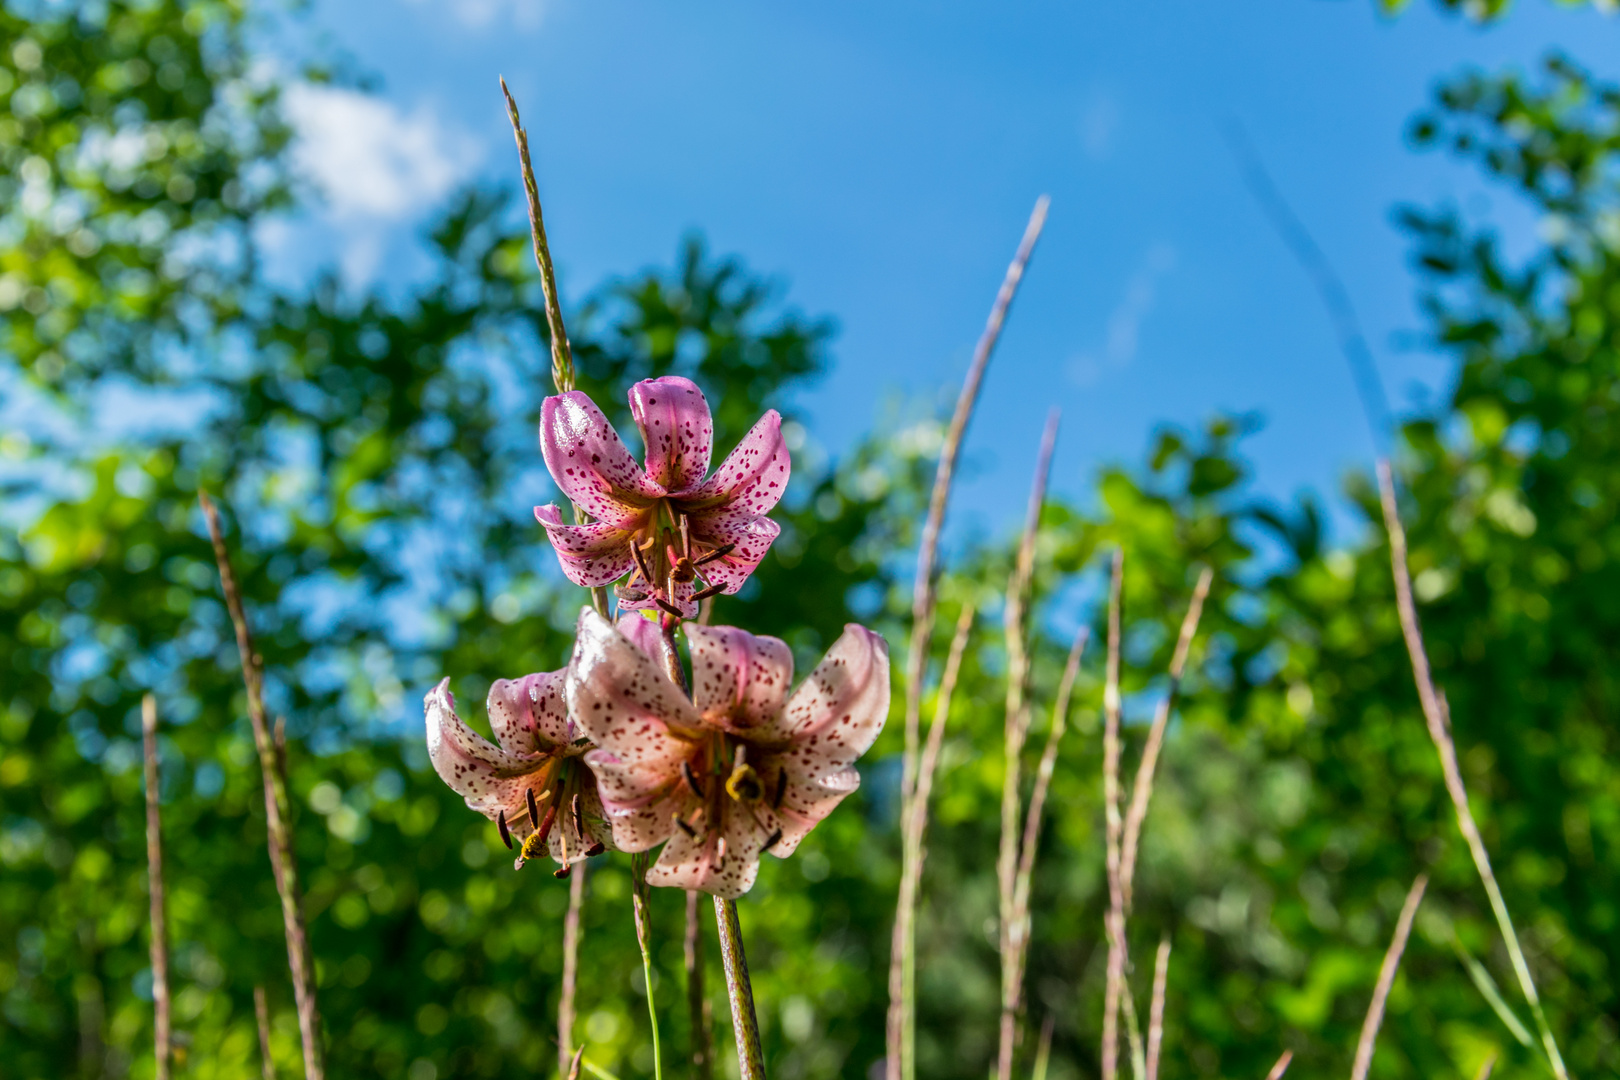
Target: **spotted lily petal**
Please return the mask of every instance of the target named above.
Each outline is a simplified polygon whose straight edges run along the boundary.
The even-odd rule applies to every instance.
[[[535,509],[536,518],[546,530],[565,575],[576,584],[589,588],[607,585],[626,574],[634,563],[630,548],[633,533],[606,522],[594,522],[582,525],[565,524],[558,506],[549,504]]]
[[[687,624],[684,629],[690,644],[694,704],[707,721],[721,727],[754,729],[769,726],[780,712],[793,676],[793,660],[790,648],[778,638],[754,635],[734,627],[712,627]]]
[[[648,884],[701,890],[724,898],[733,899],[748,891],[757,878],[760,854],[767,836],[765,830],[744,813],[729,812],[723,828],[695,836],[676,831],[647,875]]]
[[[571,712],[577,724],[600,748],[588,756],[619,846],[626,851],[644,850],[668,835],[672,823],[638,820],[635,811],[651,808],[680,783],[680,765],[690,753],[693,738],[701,734],[702,721],[691,704],[651,659],[598,613],[586,607],[580,617],[575,648],[568,675],[567,689]],[[620,819],[630,820],[636,827],[620,828]]]
[[[772,519],[761,517],[746,521],[713,521],[699,517],[693,527],[694,535],[712,548],[734,545],[733,550],[722,558],[704,565],[701,571],[710,584],[723,585],[725,594],[734,594],[742,587],[780,533],[780,527]]]
[[[666,494],[665,489],[647,476],[596,404],[583,392],[573,391],[547,398],[543,405],[540,433],[543,456],[555,481],[572,502],[597,520],[619,528],[638,529],[652,503]]]
[[[727,457],[714,475],[695,488],[672,493],[671,501],[680,509],[707,515],[711,521],[746,521],[769,514],[785,492],[791,469],[790,456],[781,433],[781,417],[775,410],[768,410]]]
[[[818,776],[829,775],[853,763],[875,741],[886,719],[890,695],[888,647],[881,636],[857,624],[847,624],[845,630],[810,676],[793,694],[778,721],[777,734],[801,747],[798,758]]]
[[[447,677],[425,699],[426,734],[430,758],[436,771],[449,786],[464,798],[469,807],[493,820],[504,810],[509,823],[527,817],[525,791],[533,784],[533,775],[551,760],[545,755],[512,753],[491,743],[471,730],[456,714]]]
[[[565,670],[532,674],[518,680],[497,679],[491,686],[487,700],[487,708],[492,728],[501,747],[513,753],[526,754],[555,751],[568,745],[575,737],[568,717],[565,693]]]
[[[628,396],[632,414],[646,446],[645,467],[651,480],[670,491],[682,490],[700,483],[708,470],[713,442],[713,424],[709,408],[703,394],[691,380],[674,375],[637,382]]]

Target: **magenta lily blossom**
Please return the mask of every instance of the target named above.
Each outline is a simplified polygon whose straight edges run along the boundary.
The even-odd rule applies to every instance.
[[[752,887],[762,851],[784,857],[860,783],[853,764],[881,732],[889,704],[888,650],[881,636],[851,623],[808,679],[789,697],[794,668],[790,649],[782,641],[732,628],[684,624],[691,650],[694,690],[690,701],[645,652],[595,611],[583,611],[567,683],[570,708],[581,729],[598,745],[586,758],[595,773],[616,844],[625,851],[644,851],[668,841],[646,879],[651,884],[700,890],[731,899]]]
[[[706,477],[712,453],[713,425],[707,401],[694,382],[674,375],[638,382],[628,393],[632,414],[646,447],[645,466],[639,465],[596,404],[584,392],[572,391],[545,399],[539,436],[546,465],[562,492],[594,521],[568,525],[556,504],[535,508],[568,578],[593,589],[632,575],[617,591],[621,607],[636,610],[660,609],[684,618],[696,617],[699,599],[718,593],[736,593],[748,579],[780,531],[767,516],[783,495],[790,475],[790,457],[782,437],[779,413],[767,411],[712,476]]]
[[[425,699],[427,739],[431,761],[442,779],[466,800],[468,806],[496,822],[507,847],[520,846],[517,867],[546,849],[561,866],[556,875],[565,877],[571,863],[603,851],[612,838],[593,775],[581,759],[591,746],[569,719],[564,692],[565,670],[532,674],[518,680],[496,680],[486,702],[497,746],[471,730],[457,715],[446,678]]]

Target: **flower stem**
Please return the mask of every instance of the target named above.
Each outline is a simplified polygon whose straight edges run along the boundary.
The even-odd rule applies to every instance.
[[[708,998],[705,992],[704,967],[705,953],[701,931],[700,892],[688,889],[686,896],[685,964],[687,982],[692,1054],[692,1075],[698,1080],[712,1080],[712,1039]]]
[[[650,947],[649,903],[650,891],[645,879],[648,866],[651,861],[651,852],[642,852],[632,857],[632,872],[633,882],[632,897],[636,931],[642,960],[653,1046],[655,1080],[662,1080],[660,1036],[654,994]]]
[[[558,1062],[560,1075],[567,1077],[573,1053],[572,1032],[574,1019],[578,961],[581,932],[581,918],[587,861],[582,860],[574,865],[570,880],[570,897],[564,925],[564,951],[562,981],[558,1009]]]
[[[738,1055],[741,1080],[764,1080],[765,1073],[757,1018],[735,900],[714,896],[714,903]]]

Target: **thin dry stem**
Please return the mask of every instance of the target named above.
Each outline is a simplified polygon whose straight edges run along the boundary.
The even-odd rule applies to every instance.
[[[1415,916],[1427,885],[1427,875],[1420,874],[1411,886],[1398,919],[1393,937],[1384,957],[1372,999],[1361,1030],[1352,1071],[1352,1080],[1365,1080],[1370,1067],[1387,1000],[1406,946]]]
[[[264,986],[254,985],[253,995],[261,1061],[262,1080],[275,1080],[275,1072],[271,1052],[271,1035],[269,1014]]]
[[[519,153],[521,174],[527,205],[534,257],[540,274],[550,339],[553,381],[558,394],[574,390],[575,380],[571,348],[565,329],[557,291],[553,264],[546,235],[542,210],[532,164],[527,133],[521,124],[516,103],[503,78],[500,84]]]
[[[578,1080],[584,1047],[582,1046],[575,1050],[567,1071],[567,1080]]]
[[[1022,238],[997,295],[967,371],[942,448],[921,537],[913,599],[913,621],[908,651],[901,794],[902,820],[908,819],[917,781],[921,701],[924,676],[931,644],[936,598],[935,571],[940,540],[961,446],[979,396],[985,371],[1046,218],[1050,199],[1043,194],[1036,202]],[[915,1068],[904,1045],[903,1025],[895,1020],[914,1009],[914,1003],[891,1004],[887,1033],[886,1080],[912,1080]],[[908,943],[900,955],[891,957],[891,987],[904,983],[903,970],[911,960]],[[902,865],[902,880],[914,875],[908,866]]]
[[[1112,560],[1108,614],[1108,631],[1104,697],[1104,778],[1106,866],[1110,900],[1105,926],[1108,948],[1101,1055],[1103,1080],[1116,1080],[1118,1071],[1119,1011],[1124,990],[1126,961],[1124,927],[1124,903],[1120,877],[1121,853],[1120,778],[1120,680],[1121,616],[1124,552],[1117,549]]]
[[[157,1080],[169,1080],[171,1065],[171,1013],[161,831],[159,754],[157,742],[157,711],[155,697],[149,693],[142,699],[142,713],[150,923],[150,958],[153,976],[154,1028],[154,1047]]]
[[[582,934],[581,916],[588,862],[583,859],[573,867],[569,880],[569,902],[564,925],[562,982],[558,1006],[558,1072],[566,1074],[574,1051],[572,1032],[574,1023],[579,951]]]
[[[1171,951],[1171,942],[1167,935],[1161,939],[1156,955],[1145,1063],[1145,1080],[1157,1080],[1163,1040],[1168,968]]]
[[[1267,1080],[1281,1080],[1288,1068],[1293,1056],[1293,1050],[1285,1050],[1279,1058],[1268,1075]]]
[[[1169,686],[1157,709],[1134,780],[1132,800],[1124,823],[1121,853],[1121,888],[1125,910],[1128,915],[1133,899],[1134,876],[1141,834],[1151,798],[1157,761],[1161,752],[1168,723],[1190,649],[1213,578],[1212,571],[1207,567],[1201,572],[1182,624],[1169,669]]]
[[[306,1080],[324,1080],[324,1047],[321,1035],[314,966],[305,923],[292,841],[291,818],[284,753],[278,751],[265,714],[262,692],[262,660],[255,650],[215,505],[204,492],[199,494],[240,654],[250,720],[263,779],[269,854],[281,906],[304,1057]]]
[[[765,1073],[759,1030],[735,900],[715,896],[713,900],[720,939],[722,962],[726,977],[739,1065],[740,1080],[764,1080]]]
[[[692,1075],[699,1080],[712,1080],[713,1070],[711,1011],[705,989],[705,953],[701,931],[700,893],[695,890],[686,890],[686,916],[684,948],[688,998],[689,1019],[692,1036]]]
[[[1391,561],[1399,618],[1427,728],[1438,755],[1457,820],[1489,899],[1521,989],[1535,1019],[1545,1055],[1558,1080],[1567,1080],[1568,1074],[1545,1014],[1510,915],[1493,872],[1489,856],[1472,814],[1450,730],[1449,711],[1443,694],[1435,687],[1415,604],[1408,565],[1406,538],[1399,514],[1391,467],[1387,460],[1379,461],[1377,471],[1383,515],[1390,542]]]
[[[1475,1080],[1488,1080],[1492,1073],[1498,1058],[1497,1054],[1494,1050],[1489,1052],[1476,1074]]]
[[[890,1002],[887,1021],[889,1033],[898,1030],[907,1068],[914,1067],[915,1027],[915,910],[926,853],[925,840],[931,791],[955,689],[975,615],[975,607],[971,601],[963,607],[956,626],[919,767],[917,789],[902,825],[904,860],[891,953],[904,962],[890,964]]]
[[[1001,809],[1001,830],[997,866],[999,901],[999,943],[1002,965],[1002,1002],[997,1074],[1000,1080],[1011,1080],[1014,1048],[1017,1041],[1017,1011],[1020,995],[1019,959],[1022,953],[1015,899],[1018,863],[1021,758],[1029,721],[1025,700],[1030,666],[1027,633],[1028,596],[1033,575],[1036,544],[1059,423],[1059,411],[1050,410],[1040,447],[1015,567],[1008,585],[1004,614],[1008,668],[1004,729],[1004,770]]]

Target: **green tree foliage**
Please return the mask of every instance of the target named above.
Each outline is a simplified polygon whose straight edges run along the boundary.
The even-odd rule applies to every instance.
[[[298,1053],[254,760],[232,640],[194,499],[199,486],[221,495],[276,714],[287,717],[297,829],[334,1073],[399,1077],[500,1075],[550,1069],[566,888],[538,864],[514,874],[493,829],[440,783],[426,763],[415,700],[445,674],[476,725],[490,680],[562,665],[582,594],[560,578],[529,509],[554,497],[534,441],[548,363],[527,238],[501,197],[471,191],[447,210],[428,238],[434,272],[398,298],[351,294],[329,277],[294,295],[267,291],[247,270],[166,269],[191,229],[247,233],[281,186],[273,86],[248,90],[236,7],[163,3],[6,10],[11,113],[0,125],[0,183],[21,192],[45,161],[57,201],[101,123],[204,134],[221,102],[235,102],[229,140],[74,187],[86,209],[70,229],[23,205],[4,221],[7,394],[81,423],[6,434],[0,540],[0,1060],[7,1077],[151,1075],[137,701],[149,689],[160,701],[176,1003],[187,1076],[241,1076],[256,1067],[251,988],[269,987],[278,1067],[292,1076]],[[1402,650],[1374,502],[1364,476],[1347,487],[1367,530],[1347,545],[1328,545],[1315,503],[1269,506],[1251,496],[1240,442],[1256,421],[1238,416],[1157,436],[1145,465],[1102,472],[1092,503],[1048,507],[1039,552],[1036,702],[1049,704],[1068,633],[1095,613],[1101,557],[1127,549],[1127,715],[1132,748],[1153,703],[1198,563],[1219,575],[1148,823],[1131,940],[1141,1009],[1148,957],[1161,932],[1174,940],[1165,1075],[1261,1075],[1286,1045],[1307,1071],[1344,1070],[1404,887],[1420,869],[1436,878],[1380,1041],[1379,1076],[1471,1076],[1488,1052],[1505,1055],[1500,1074],[1537,1071],[1457,961],[1452,936],[1511,987],[1478,884],[1451,819]],[[1449,83],[1413,137],[1473,157],[1544,216],[1549,242],[1520,264],[1450,210],[1405,212],[1438,343],[1457,358],[1455,390],[1403,429],[1401,472],[1425,623],[1479,815],[1574,1073],[1615,1069],[1616,622],[1614,448],[1617,402],[1616,91],[1559,61],[1536,81],[1470,75]],[[890,728],[865,766],[866,785],[786,862],[771,861],[742,908],[773,1075],[860,1077],[881,1053],[889,924],[898,869],[894,798],[899,732]],[[981,1076],[995,1040],[994,860],[1003,660],[994,608],[1011,552],[990,543],[959,552],[943,588],[942,622],[972,597],[987,611],[966,664],[938,790],[919,937],[923,1075]],[[835,462],[792,423],[797,469],[778,543],[747,591],[718,603],[715,617],[788,639],[803,669],[851,617],[904,642],[908,557],[941,427],[903,413]],[[769,282],[691,242],[662,270],[606,284],[569,315],[583,384],[622,423],[626,385],[668,371],[695,376],[712,397],[721,449],[825,366],[831,325],[787,310]],[[1100,650],[1092,649],[1056,779],[1035,893],[1028,1025],[1055,1018],[1054,1077],[1095,1075],[1101,990]],[[627,1077],[651,1074],[626,858],[607,855],[590,869],[578,1032],[593,1059]],[[654,893],[655,993],[674,1075],[687,1045],[680,945],[682,896]],[[126,406],[185,412],[186,422],[103,436],[109,371]],[[150,243],[118,240],[120,223],[154,211],[168,224]],[[135,272],[150,275],[139,304],[118,292]],[[92,255],[75,254],[78,228],[100,237]]]

